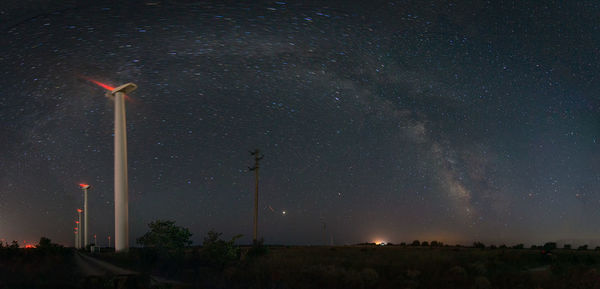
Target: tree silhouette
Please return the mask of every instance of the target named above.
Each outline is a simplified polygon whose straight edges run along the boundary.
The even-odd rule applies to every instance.
[[[151,247],[159,249],[175,249],[180,250],[192,244],[191,237],[192,235],[187,228],[176,226],[174,221],[160,220],[149,223],[150,231],[145,234],[136,240],[137,243],[145,247]]]
[[[474,242],[473,245],[474,248],[478,248],[483,249],[485,248],[485,245],[481,242]]]
[[[557,248],[557,244],[554,242],[548,242],[544,244],[543,249],[546,250],[553,250]]]

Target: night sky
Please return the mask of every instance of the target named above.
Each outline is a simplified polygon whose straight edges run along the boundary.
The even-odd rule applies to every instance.
[[[228,237],[243,233],[242,244],[251,241],[254,185],[253,160],[248,151],[257,148],[262,151],[258,233],[270,244],[325,244],[332,238],[337,245],[380,240],[397,243],[416,239],[469,243],[475,240],[500,244],[572,240],[592,243],[600,237],[600,9],[599,1],[407,1],[333,1],[271,2],[143,1],[137,2],[32,0],[11,2],[0,8],[0,189],[0,239],[37,241],[41,235],[66,245],[72,245],[74,221],[83,198],[78,183],[92,184],[89,202],[90,234],[97,234],[101,246],[114,229],[113,176],[113,104],[103,89],[85,79],[90,78],[115,86],[132,81],[140,87],[127,100],[130,243],[147,231],[147,222],[166,218],[190,229],[197,245],[211,227]]]

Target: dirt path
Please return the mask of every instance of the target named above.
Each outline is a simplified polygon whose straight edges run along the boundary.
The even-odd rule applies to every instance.
[[[100,260],[77,252],[75,255],[75,261],[82,275],[86,278],[101,278],[108,275],[117,276],[122,279],[141,277],[140,273],[114,265],[105,261]],[[188,287],[188,284],[155,276],[150,276],[150,285],[155,286],[159,284],[169,284],[175,286],[178,288],[183,288]]]
[[[81,273],[84,277],[95,276],[104,276],[105,274],[103,271],[97,268],[83,259],[82,255],[78,253],[76,253],[74,257],[75,261],[75,262]]]
[[[550,269],[550,265],[543,265],[545,266],[541,266],[528,269],[527,271],[532,272],[539,272],[546,271]]]
[[[96,259],[79,253],[76,254],[78,263],[81,269],[83,274],[87,276],[99,276],[95,275],[98,271],[103,272],[101,275],[105,275],[107,273],[117,275],[139,275],[139,273],[134,271],[122,268],[114,265],[107,262]]]

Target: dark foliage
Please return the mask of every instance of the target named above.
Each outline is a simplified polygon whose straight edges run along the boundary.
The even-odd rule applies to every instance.
[[[474,248],[483,249],[485,248],[485,245],[481,242],[474,242],[472,247]]]
[[[50,239],[42,237],[39,244],[36,248],[20,249],[18,244],[15,240],[9,245],[0,244],[0,288],[75,288],[78,281],[78,276],[74,273],[73,254],[73,250],[52,243]]]
[[[268,252],[268,247],[264,245],[264,239],[262,238],[258,240],[254,240],[252,246],[248,252],[248,256],[250,257],[254,257],[266,255]]]
[[[223,234],[212,230],[207,233],[204,239],[203,243],[202,252],[203,257],[207,260],[209,264],[217,268],[222,269],[227,263],[231,262],[240,258],[240,251],[239,247],[235,245],[236,240],[242,237],[242,235],[237,235],[232,238],[228,241],[223,240],[219,237]]]
[[[180,250],[192,244],[191,238],[192,234],[187,228],[176,226],[174,221],[169,221],[157,220],[149,224],[150,231],[145,234],[136,240],[137,243],[145,247],[156,248],[162,250]]]
[[[543,249],[547,251],[553,250],[557,248],[557,244],[554,242],[548,242],[543,245]]]

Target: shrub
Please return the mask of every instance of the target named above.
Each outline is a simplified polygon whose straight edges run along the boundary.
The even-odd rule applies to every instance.
[[[364,286],[368,288],[375,286],[379,278],[378,274],[374,269],[370,268],[364,268],[360,273],[361,279],[363,283]]]
[[[475,278],[475,283],[473,288],[478,289],[491,289],[492,287],[490,282],[487,278],[482,276],[479,276]]]
[[[468,282],[468,276],[466,271],[463,267],[459,266],[456,266],[452,267],[446,272],[444,277],[444,281],[448,287],[446,288],[466,288],[466,286]]]
[[[187,228],[176,226],[174,221],[167,221],[157,220],[147,225],[151,230],[136,240],[137,243],[145,247],[149,247],[156,248],[160,250],[169,250],[173,249],[178,250],[182,250],[187,246],[192,245],[191,237],[192,235]]]
[[[473,248],[475,248],[484,249],[485,247],[485,245],[481,242],[474,242],[473,244]]]
[[[222,234],[217,232],[211,229],[204,238],[202,251],[205,256],[210,264],[219,268],[223,268],[228,262],[239,259],[240,255],[240,251],[239,247],[234,244],[236,240],[242,237],[242,235],[237,235],[228,241],[225,241],[220,238]]]
[[[264,245],[264,239],[262,238],[258,240],[253,240],[253,244],[249,251],[248,252],[248,256],[253,257],[265,255],[268,253],[268,247]]]
[[[548,242],[543,245],[543,249],[549,251],[549,250],[553,250],[557,248],[557,244],[554,242]]]
[[[420,246],[420,244],[419,240],[414,240],[411,244],[411,246]]]

